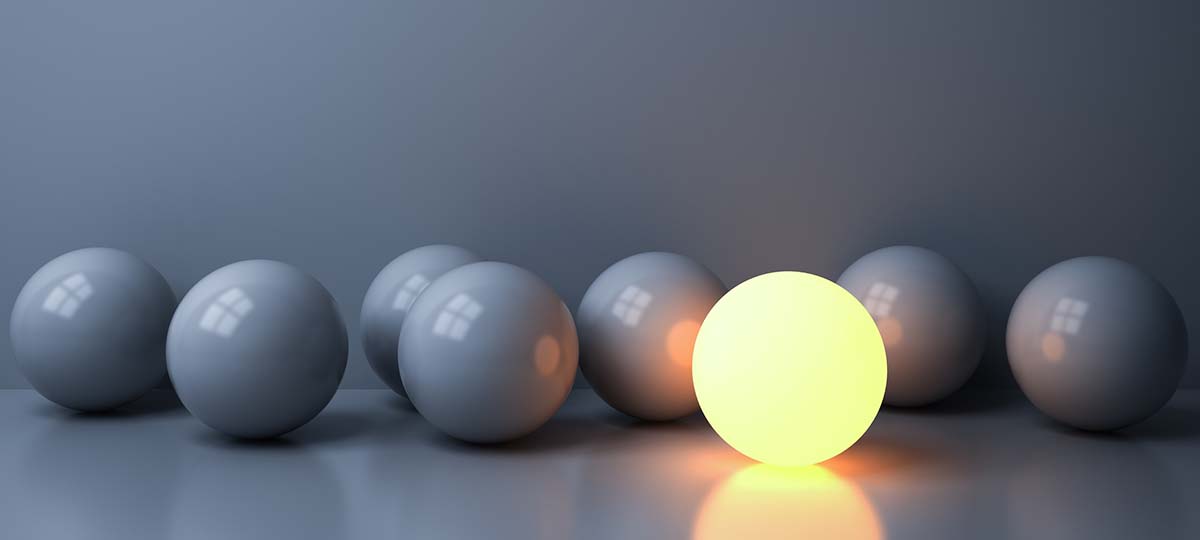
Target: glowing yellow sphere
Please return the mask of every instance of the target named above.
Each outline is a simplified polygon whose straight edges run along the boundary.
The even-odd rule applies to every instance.
[[[713,307],[701,326],[693,352],[693,378],[700,407],[716,432],[735,449],[753,459],[775,465],[809,465],[836,456],[856,442],[870,426],[880,408],[886,383],[886,353],[877,325],[858,299],[834,283],[815,275],[798,272],[775,272],[752,278],[732,289]]]

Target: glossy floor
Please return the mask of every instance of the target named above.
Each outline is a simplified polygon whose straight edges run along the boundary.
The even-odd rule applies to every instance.
[[[1168,408],[1150,421],[1117,435],[1091,435],[1058,427],[1045,420],[1016,397],[953,398],[949,404],[921,412],[884,411],[863,441],[823,467],[790,472],[753,465],[726,447],[700,418],[669,424],[642,424],[611,411],[588,390],[577,390],[561,413],[539,433],[518,443],[497,447],[466,446],[438,434],[401,400],[387,391],[342,391],[319,418],[279,442],[240,444],[209,430],[189,416],[166,391],[150,397],[115,415],[81,415],[56,407],[29,390],[0,391],[0,530],[4,538],[216,539],[223,538],[783,538],[1142,538],[1195,537],[1200,529],[1200,391],[1180,392]]]

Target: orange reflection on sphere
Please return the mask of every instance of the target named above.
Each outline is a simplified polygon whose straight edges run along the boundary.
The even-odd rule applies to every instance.
[[[878,320],[877,323],[881,336],[885,345],[892,346],[900,344],[903,340],[904,334],[902,325],[897,319],[890,317],[885,317]]]
[[[666,342],[668,355],[674,364],[691,367],[695,342],[701,326],[700,322],[692,320],[684,320],[675,324],[669,329]]]
[[[1041,349],[1045,357],[1050,361],[1055,363],[1061,360],[1065,357],[1066,349],[1066,344],[1064,338],[1059,334],[1055,332],[1049,332],[1044,335],[1041,342]]]
[[[541,337],[535,345],[534,358],[534,363],[536,371],[543,376],[548,376],[554,373],[557,369],[560,363],[561,353],[561,348],[558,342],[554,337],[546,335]]]
[[[822,467],[783,468],[760,464],[746,468],[731,476],[709,494],[698,513],[693,528],[693,540],[703,540],[733,538],[750,538],[757,539],[829,538],[843,540],[883,540],[884,534],[873,506],[856,486]]]

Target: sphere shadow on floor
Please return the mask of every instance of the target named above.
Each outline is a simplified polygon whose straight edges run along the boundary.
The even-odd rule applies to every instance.
[[[327,411],[317,416],[314,420],[292,432],[279,437],[262,439],[244,439],[232,437],[203,426],[197,426],[193,440],[200,444],[212,447],[249,450],[258,449],[267,449],[282,450],[329,444],[337,444],[353,440],[371,433],[378,422],[369,412]]]
[[[1084,439],[1133,442],[1140,441],[1177,441],[1184,442],[1200,440],[1200,411],[1195,408],[1169,404],[1151,417],[1137,424],[1113,431],[1090,431],[1077,428],[1064,424],[1044,415],[1037,415],[1037,426],[1067,436]]]
[[[1176,405],[1169,405],[1143,422],[1118,431],[1118,433],[1144,440],[1167,441],[1191,441],[1200,440],[1200,410],[1194,407],[1190,408]]]
[[[137,400],[108,411],[78,411],[60,406],[48,401],[41,401],[34,406],[33,413],[44,418],[59,419],[69,421],[88,421],[92,422],[113,421],[127,421],[131,419],[148,419],[153,417],[183,415],[188,414],[174,391],[165,389],[152,391]]]
[[[642,430],[648,430],[664,432],[685,432],[695,430],[704,430],[711,431],[711,427],[702,414],[698,412],[678,419],[666,421],[650,421],[627,415],[611,409],[607,414],[600,414],[598,420],[607,425],[623,429]]]
[[[535,432],[516,440],[497,444],[474,444],[458,440],[442,434],[433,435],[433,444],[453,451],[509,453],[537,453],[562,451],[588,446],[616,444],[633,438],[646,437],[676,438],[695,434],[716,437],[711,428],[699,413],[675,421],[655,422],[647,421],[628,416],[610,408],[575,411],[554,417]]]
[[[404,412],[411,412],[416,413],[417,411],[415,407],[409,399],[396,395],[391,395],[387,401],[387,405],[389,409]]]
[[[579,446],[602,436],[596,422],[587,419],[573,418],[553,418],[535,432],[515,440],[492,444],[479,444],[460,440],[440,432],[432,434],[432,444],[443,449],[460,452],[469,452],[509,454],[553,452],[564,450]]]
[[[905,476],[919,473],[925,476],[952,472],[965,463],[965,457],[958,454],[955,449],[932,445],[917,444],[907,439],[892,435],[872,436],[868,434],[843,453],[821,464],[821,466],[843,477],[854,479],[877,477]]]
[[[918,407],[900,407],[884,406],[882,411],[891,414],[896,414],[918,416],[949,416],[978,414],[1001,411],[1020,406],[1024,399],[1016,389],[988,388],[984,389],[967,387],[960,390],[940,401],[926,406]]]

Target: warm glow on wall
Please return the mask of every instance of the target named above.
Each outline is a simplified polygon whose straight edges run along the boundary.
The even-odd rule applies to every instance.
[[[695,344],[693,372],[696,393],[704,414],[717,433],[735,449],[756,460],[777,465],[806,465],[820,462],[842,453],[863,435],[879,411],[886,383],[886,352],[876,323],[858,300],[836,284],[818,276],[797,272],[777,272],[754,277],[731,290],[714,306],[703,323]]]

